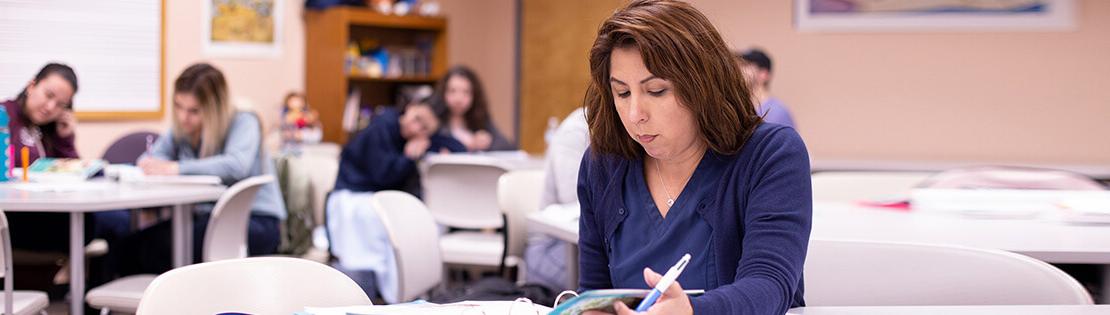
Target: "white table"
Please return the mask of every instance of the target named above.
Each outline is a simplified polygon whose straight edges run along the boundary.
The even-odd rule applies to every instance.
[[[938,172],[962,167],[992,165],[1016,165],[1050,169],[1064,170],[1081,174],[1097,179],[1104,180],[1110,179],[1110,166],[1103,164],[1057,164],[1035,163],[1012,163],[993,161],[924,161],[902,160],[861,160],[839,159],[817,159],[812,162],[811,172],[836,171],[909,171]]]
[[[959,245],[979,248],[996,249],[1019,253],[1051,263],[1095,264],[1104,266],[1104,276],[1103,301],[1110,301],[1110,225],[1083,225],[1069,224],[1048,219],[976,219],[954,214],[915,210],[909,211],[891,209],[862,207],[848,203],[815,202],[811,239],[825,239],[883,241]],[[574,244],[578,242],[578,223],[555,216],[548,216],[540,212],[528,216],[529,230],[540,232]]]
[[[566,213],[559,213],[559,211],[547,210],[532,213],[527,216],[527,228],[529,232],[534,232],[547,235],[568,243],[566,256],[567,258],[567,271],[566,288],[578,288],[578,264],[578,247],[577,249],[578,239],[579,222],[577,216],[570,216]]]
[[[216,201],[226,188],[222,186],[182,185],[121,184],[104,181],[92,181],[90,182],[69,184],[7,183],[0,184],[0,209],[12,212],[49,212],[70,213],[70,291],[71,307],[70,314],[81,315],[84,310],[85,273],[84,266],[84,213],[93,212],[163,206],[173,206],[173,239],[174,267],[180,267],[192,262],[192,217],[184,205]]]
[[[1003,306],[882,306],[860,307],[802,307],[789,310],[787,315],[934,315],[938,314],[949,315],[992,315],[996,314],[1017,315],[1083,315],[1110,314],[1110,305],[1037,305],[1033,306],[1011,305]]]

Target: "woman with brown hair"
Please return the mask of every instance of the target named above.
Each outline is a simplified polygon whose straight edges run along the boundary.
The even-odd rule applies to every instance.
[[[802,271],[810,232],[812,207],[808,153],[799,135],[789,127],[761,122],[740,71],[720,35],[705,16],[687,3],[671,0],[638,0],[617,11],[602,24],[589,55],[592,80],[585,97],[591,145],[582,162],[578,190],[581,205],[580,238],[580,289],[647,288],[662,278],[655,270],[667,270],[687,252],[693,257],[676,281],[646,313],[654,314],[782,314],[789,308],[803,305]],[[706,294],[689,298],[682,289],[704,289]],[[620,315],[633,312],[621,303],[615,308]]]
[[[465,66],[455,66],[448,70],[446,74],[438,81],[432,99],[432,104],[437,116],[440,120],[441,128],[438,133],[453,138],[464,145],[469,152],[499,150],[512,150],[517,149],[496,128],[491,119],[487,99],[482,85],[474,71]]]

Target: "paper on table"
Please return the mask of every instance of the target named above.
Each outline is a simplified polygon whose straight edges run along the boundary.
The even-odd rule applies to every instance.
[[[1099,198],[1075,198],[1062,201],[1058,206],[1062,209],[1060,219],[1065,222],[1071,223],[1088,224],[1110,224],[1110,197],[1103,197]]]
[[[164,184],[184,184],[207,185],[219,185],[223,183],[220,178],[216,176],[198,175],[183,175],[171,176],[148,175],[141,177],[122,180],[122,182],[135,183]]]
[[[5,184],[8,186],[20,190],[34,192],[73,192],[96,191],[101,191],[106,190],[110,187],[110,183],[98,182],[86,182],[64,183],[15,183]]]
[[[184,184],[207,185],[221,185],[222,181],[218,176],[198,175],[176,175],[172,176],[154,175],[145,175],[140,168],[130,165],[116,164],[105,167],[105,177],[116,179],[121,182],[126,183],[159,184]]]
[[[400,315],[416,314],[427,315],[449,314],[453,315],[464,314],[507,314],[511,315],[522,314],[532,315],[537,314],[545,314],[550,311],[550,308],[525,302],[503,301],[466,301],[449,304],[438,304],[419,301],[410,303],[389,305],[370,306],[324,307],[306,307],[305,312],[297,314],[310,315],[377,315],[381,314]]]

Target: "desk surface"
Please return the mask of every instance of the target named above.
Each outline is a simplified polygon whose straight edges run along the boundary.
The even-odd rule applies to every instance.
[[[89,181],[91,182],[50,184],[40,183],[0,183],[0,209],[7,211],[67,212],[88,212],[207,202],[216,201],[226,188],[222,186],[200,185],[138,184],[124,184],[106,181]]]
[[[509,170],[535,170],[542,169],[544,161],[543,156],[534,156],[522,151],[491,151],[489,152],[467,153],[435,154],[430,154],[425,157],[422,162],[422,171],[426,171],[427,166],[433,164],[445,163],[460,164],[479,164],[494,165]]]
[[[845,203],[817,202],[814,207],[812,239],[864,240],[959,245],[980,248],[997,249],[1024,254],[1051,263],[1110,264],[1110,225],[1079,225],[1044,219],[984,219],[968,217],[956,214],[921,211],[905,211],[863,207]],[[529,230],[546,234],[571,243],[578,243],[578,220],[569,220],[563,215],[554,215],[538,212],[528,216]]]
[[[844,203],[829,203],[819,202],[814,205],[813,229],[810,238],[819,239],[864,240],[958,245],[981,248],[997,249],[1024,254],[1051,263],[1069,263],[1110,264],[1110,226],[1072,224],[1050,219],[989,219],[969,217],[961,214],[915,210],[909,211],[865,207]]]
[[[1110,180],[1110,167],[1103,164],[1056,164],[1034,163],[1015,163],[991,161],[937,161],[887,160],[854,160],[832,159],[818,159],[813,161],[811,168],[812,172],[833,171],[913,171],[936,172],[962,167],[990,165],[1016,165],[1052,169],[1064,170],[1086,175],[1090,177],[1102,180]]]
[[[862,307],[806,307],[791,309],[786,315],[918,315],[933,315],[937,314],[950,315],[977,315],[996,314],[1019,315],[1083,315],[1110,314],[1110,305],[1053,305],[1015,306],[1008,305],[1004,306],[884,306]]]

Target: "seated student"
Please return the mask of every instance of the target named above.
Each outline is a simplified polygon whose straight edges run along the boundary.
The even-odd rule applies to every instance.
[[[140,158],[137,164],[146,175],[208,175],[220,177],[225,185],[231,185],[246,178],[276,173],[268,153],[262,147],[261,121],[255,114],[237,111],[230,103],[226,80],[220,70],[206,63],[199,63],[186,68],[174,82],[172,128],[154,143],[150,152]],[[170,222],[162,222],[136,233],[124,241],[121,248],[119,267],[122,275],[142,273],[161,273],[172,268],[170,249],[172,239]],[[279,228],[286,215],[285,206],[277,184],[273,182],[263,185],[253,203],[247,228],[249,256],[275,254],[280,242]],[[201,250],[212,204],[194,206],[194,261],[202,259]]]
[[[548,145],[544,166],[545,179],[540,205],[542,211],[578,211],[577,183],[580,163],[589,143],[588,129],[584,108],[578,108],[567,116],[554,132]],[[530,233],[525,251],[527,282],[541,284],[559,291],[568,289],[567,284],[567,243],[540,233]]]
[[[804,143],[792,128],[761,122],[740,72],[717,30],[701,12],[684,2],[669,0],[634,0],[603,22],[589,54],[591,79],[585,99],[591,144],[582,161],[578,190],[581,212],[579,238],[580,290],[653,287],[665,272],[687,253],[693,256],[680,276],[646,314],[783,314],[790,308],[804,305],[802,274],[810,232],[812,207],[809,160]],[[682,289],[704,289],[706,294],[689,298]],[[633,314],[628,305],[617,304],[618,314]]]
[[[775,123],[796,128],[792,115],[784,103],[772,95],[769,87],[772,76],[772,62],[769,56],[762,50],[754,48],[745,52],[736,54],[736,58],[740,64],[744,77],[757,104],[757,113],[767,122]]]
[[[73,99],[78,89],[76,73],[69,66],[51,62],[43,67],[25,87],[14,100],[4,101],[3,105],[9,117],[10,142],[13,165],[22,166],[21,149],[28,148],[30,164],[41,157],[60,158],[79,158],[75,145],[76,117],[73,112]],[[8,212],[13,248],[37,251],[68,252],[69,236],[69,213]],[[125,211],[99,212],[91,214],[92,220],[85,219],[86,241],[96,237],[110,241],[127,233],[129,229],[129,214]]]
[[[495,127],[490,116],[488,104],[482,85],[477,76],[472,70],[465,66],[454,66],[437,82],[432,99],[432,104],[442,125],[438,133],[447,136],[452,137],[464,145],[468,152],[504,150],[516,150],[515,146],[506,139]]]
[[[402,190],[417,196],[421,196],[420,179],[416,164],[427,152],[454,151],[465,151],[465,147],[448,137],[433,134],[440,124],[425,99],[406,105],[401,113],[391,109],[382,109],[369,125],[350,140],[341,153],[339,170],[334,190],[328,197],[326,222],[332,254],[338,258],[338,268],[358,281],[370,296],[381,295],[386,302],[394,303],[397,283],[393,256],[388,237],[380,220],[370,206],[373,192],[385,190]]]

